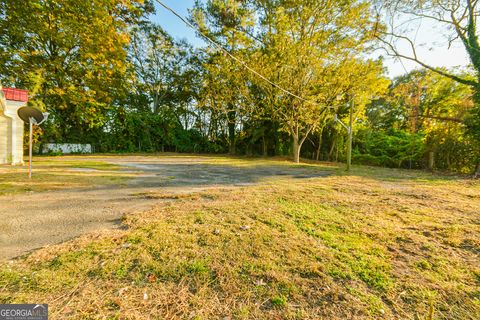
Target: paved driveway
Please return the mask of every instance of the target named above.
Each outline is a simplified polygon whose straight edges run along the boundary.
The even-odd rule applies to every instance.
[[[243,186],[257,183],[267,177],[289,176],[297,179],[301,179],[324,176],[330,173],[309,168],[271,164],[256,166],[232,166],[221,162],[213,164],[208,157],[131,157],[107,158],[103,161],[119,164],[126,170],[135,170],[139,176],[126,184],[78,190],[68,190],[6,196],[0,196],[0,260],[10,259],[44,246],[59,243],[98,229],[119,227],[121,219],[124,214],[147,210],[159,201],[141,195],[150,192],[168,192],[177,193],[198,191],[217,186],[230,187]]]

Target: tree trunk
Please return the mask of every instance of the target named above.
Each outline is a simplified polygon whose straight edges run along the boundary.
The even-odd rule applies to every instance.
[[[294,134],[293,137],[293,159],[295,163],[299,163],[300,161],[300,154],[301,146],[299,142],[299,139],[298,134]]]
[[[452,171],[451,156],[451,152],[449,151],[447,151],[446,158],[447,165],[447,169],[448,171]]]
[[[334,162],[338,162],[339,156],[339,149],[338,144],[335,144],[335,158]],[[345,145],[342,143],[344,143],[344,139],[342,136],[341,141],[341,145]]]
[[[319,132],[319,139],[318,146],[316,154],[316,161],[318,161],[320,160],[320,156],[321,150],[323,139],[323,128],[322,126]]]
[[[228,123],[229,143],[229,153],[233,155],[234,154],[236,153],[236,147],[235,142],[236,138],[235,136],[236,116],[236,112],[234,111],[229,111],[228,114]]]
[[[300,140],[299,130],[292,134],[293,140],[293,158],[295,163],[299,163],[300,161],[300,154],[302,146],[311,131],[311,127],[310,129],[308,129],[304,136]]]
[[[435,170],[434,169],[435,164],[434,166],[435,161],[434,156],[434,152],[432,151],[429,152],[428,169],[431,171]]]
[[[473,177],[476,179],[480,178],[480,161],[477,162],[477,163]]]
[[[248,157],[254,156],[253,155],[253,149],[252,144],[248,143],[246,146],[245,156],[246,155]]]
[[[328,156],[328,161],[332,161],[333,157],[334,150],[336,145],[336,139],[337,141],[336,135],[335,135],[332,140],[332,142]]]
[[[265,157],[269,156],[268,155],[267,141],[265,135],[266,134],[263,134],[263,140],[262,138],[263,146],[263,156]]]

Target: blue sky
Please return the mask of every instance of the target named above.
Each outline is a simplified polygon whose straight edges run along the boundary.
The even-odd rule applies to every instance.
[[[200,45],[204,42],[197,38],[194,31],[183,23],[182,21],[157,3],[155,3],[156,9],[156,15],[151,19],[155,22],[159,24],[167,31],[177,39],[187,39],[191,43],[195,45]],[[188,17],[188,9],[193,7],[195,0],[163,0],[164,3],[176,11],[184,17]]]
[[[440,66],[452,68],[459,66],[465,66],[468,61],[467,57],[461,45],[457,45],[452,48],[448,49],[444,46],[435,46],[432,51],[432,43],[438,43],[442,44],[442,31],[427,22],[422,22],[417,25],[411,27],[417,33],[417,42],[426,45],[418,47],[418,55],[426,62],[434,66]],[[203,41],[197,38],[194,31],[187,26],[173,14],[157,4],[156,5],[157,14],[151,19],[155,22],[159,24],[167,31],[177,39],[186,39],[191,43],[198,46],[203,44]],[[388,74],[392,77],[400,75],[417,67],[415,63],[407,61],[400,62],[390,58],[386,58],[385,64],[388,69]],[[163,0],[163,2],[186,18],[188,15],[188,9],[193,6],[195,0]],[[408,47],[400,45],[400,47],[404,52],[408,52]]]

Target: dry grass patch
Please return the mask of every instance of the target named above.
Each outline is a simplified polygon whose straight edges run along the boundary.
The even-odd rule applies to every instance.
[[[480,189],[478,183],[417,173],[381,169],[359,168],[355,174],[301,180],[286,178],[269,181],[262,185],[233,189],[214,189],[176,197],[171,194],[155,194],[162,202],[153,210],[124,218],[127,230],[88,236],[60,246],[38,251],[26,259],[5,264],[0,272],[0,303],[30,302],[48,302],[54,319],[375,319],[480,319],[480,216],[479,209]]]
[[[63,189],[92,187],[102,185],[118,184],[123,182],[132,177],[133,173],[119,172],[120,166],[113,164],[96,160],[86,156],[84,160],[76,159],[70,159],[65,157],[53,158],[44,158],[40,157],[35,159],[32,179],[28,179],[28,166],[13,167],[11,166],[0,166],[0,195],[30,192],[38,192]]]

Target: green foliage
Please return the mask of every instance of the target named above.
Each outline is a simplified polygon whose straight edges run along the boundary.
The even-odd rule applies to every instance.
[[[4,84],[30,89],[34,102],[51,112],[51,119],[48,134],[51,139],[59,139],[71,135],[84,135],[92,129],[103,126],[107,119],[106,114],[112,107],[116,98],[122,95],[128,79],[127,74],[126,46],[129,42],[129,29],[132,24],[136,24],[146,13],[151,11],[150,3],[142,0],[127,0],[120,2],[113,0],[95,0],[91,1],[73,0],[60,1],[54,0],[42,1],[38,0],[26,1],[7,0],[0,2],[0,77]]]
[[[188,44],[176,41],[158,25],[145,22],[134,28],[131,32],[131,41],[128,52],[128,59],[131,64],[130,72],[134,75],[130,90],[124,103],[135,109],[146,112],[150,111],[159,115],[167,109],[174,109],[178,112],[182,112],[195,96],[195,87],[196,75],[191,68],[193,56],[191,54],[192,50]]]
[[[480,141],[480,104],[476,104],[474,108],[471,109],[466,119],[467,134],[477,141]]]
[[[348,94],[356,94],[357,103],[363,106],[370,95],[382,92],[388,82],[382,76],[381,61],[365,60],[362,55],[370,51],[373,38],[370,31],[374,26],[374,20],[370,13],[369,3],[355,1],[347,1],[340,3],[329,2],[319,6],[316,2],[299,0],[294,3],[289,1],[232,1],[210,0],[204,5],[198,2],[192,14],[193,19],[203,31],[213,37],[231,52],[265,77],[263,79],[213,48],[207,52],[208,56],[204,63],[206,84],[200,94],[202,106],[220,115],[220,119],[228,128],[230,150],[234,152],[238,137],[238,129],[245,126],[249,127],[260,119],[274,121],[278,130],[288,133],[293,143],[291,150],[295,161],[299,160],[301,148],[310,133],[333,117],[325,107],[338,104],[336,97],[342,93],[345,100],[349,99]],[[255,141],[256,131],[245,132]],[[273,81],[279,86],[272,85],[266,79]]]
[[[470,173],[475,166],[480,155],[479,139],[475,135],[475,113],[477,109],[472,98],[472,89],[455,81],[437,74],[431,71],[417,70],[395,79],[386,97],[376,100],[367,106],[366,114],[368,119],[367,125],[356,135],[356,160],[362,163],[392,167],[421,168],[427,168],[429,153],[434,152],[434,169]]]
[[[155,152],[164,151],[187,152],[207,152],[218,153],[224,151],[222,147],[205,139],[196,129],[185,129],[174,119],[142,112],[129,112],[123,110],[114,115],[109,124],[112,129],[110,131],[101,133],[101,140],[91,142],[98,147],[96,149],[103,152]]]
[[[428,70],[416,70],[391,81],[385,77],[382,59],[373,60],[364,58],[374,49],[374,30],[382,29],[372,14],[371,3],[354,0],[320,4],[309,0],[285,1],[261,1],[219,0],[197,1],[191,11],[191,20],[200,29],[249,66],[250,70],[213,45],[195,48],[183,41],[177,41],[158,25],[144,20],[154,10],[151,1],[137,0],[114,1],[110,0],[78,1],[35,0],[24,3],[9,0],[0,2],[0,78],[5,84],[30,89],[30,105],[52,112],[49,121],[35,137],[36,142],[90,143],[99,152],[156,152],[160,151],[229,153],[252,155],[293,155],[296,162],[301,156],[319,160],[345,161],[347,140],[345,129],[333,121],[334,113],[345,123],[349,120],[349,106],[354,103],[354,161],[366,164],[407,168],[426,168],[430,152],[435,155],[434,169],[469,173],[480,161],[480,114],[478,88]],[[254,74],[253,69],[289,92],[283,90]],[[473,75],[463,71],[461,79],[474,79]]]
[[[272,305],[276,307],[285,307],[287,304],[287,299],[283,296],[273,296],[271,300]]]
[[[423,143],[423,136],[420,134],[410,134],[404,131],[397,130],[383,131],[379,131],[367,129],[363,129],[355,135],[353,158],[357,163],[380,166],[403,168],[424,168],[424,157],[425,147]]]

